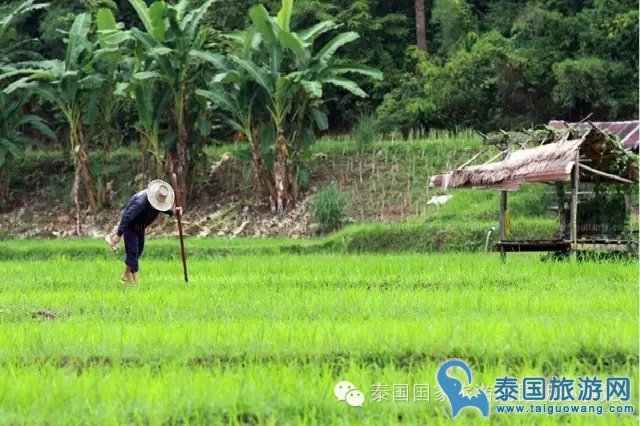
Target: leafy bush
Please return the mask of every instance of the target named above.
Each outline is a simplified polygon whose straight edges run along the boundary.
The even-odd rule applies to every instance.
[[[382,131],[397,130],[406,132],[408,128],[452,128],[460,126],[486,130],[501,128],[512,128],[525,122],[538,122],[537,112],[528,107],[529,88],[536,86],[531,80],[530,61],[518,50],[514,43],[497,32],[493,31],[480,36],[470,33],[455,42],[461,47],[443,60],[408,49],[407,54],[416,72],[407,74],[399,89],[391,91],[377,110],[377,118]],[[510,111],[509,116],[504,115],[502,111]]]
[[[344,196],[333,182],[316,195],[313,204],[314,217],[319,225],[319,232],[324,233],[328,233],[337,230],[341,225],[345,216],[346,210],[346,201]]]
[[[613,78],[619,77],[621,64],[593,57],[588,57],[577,59],[568,59],[553,65],[553,74],[557,82],[552,92],[552,98],[559,108],[565,111],[573,118],[586,117],[590,112],[599,117],[610,117],[615,110],[620,96],[615,97],[613,93],[614,83]]]
[[[396,131],[402,132],[405,136],[412,130],[416,130],[420,128],[446,128],[440,106],[446,98],[444,94],[444,84],[442,67],[435,61],[430,60],[426,53],[415,47],[409,47],[405,51],[407,70],[400,79],[398,86],[385,95],[384,100],[376,110],[376,124],[378,131],[384,134],[389,134]]]
[[[359,116],[358,122],[355,129],[355,138],[357,146],[360,150],[362,150],[369,146],[375,141],[376,137],[376,124],[374,118],[369,114],[364,113]]]
[[[467,2],[458,0],[435,0],[433,3],[433,23],[437,26],[439,30],[434,40],[438,46],[441,53],[446,54],[454,49],[457,43],[462,39],[470,32],[477,31],[477,26],[472,11],[471,7]]]

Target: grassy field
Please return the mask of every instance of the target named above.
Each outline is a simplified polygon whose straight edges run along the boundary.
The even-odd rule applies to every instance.
[[[497,377],[555,376],[631,376],[633,415],[553,415],[497,414],[492,402],[491,424],[638,424],[638,296],[637,267],[629,263],[551,263],[532,256],[511,256],[504,266],[495,255],[465,254],[400,255],[296,254],[257,252],[192,259],[190,285],[182,283],[179,263],[157,255],[152,244],[142,263],[140,287],[131,289],[118,284],[121,262],[113,257],[38,259],[27,255],[39,242],[2,242],[0,251],[24,249],[23,255],[0,261],[0,424],[372,424],[451,424],[449,403],[437,400],[434,375],[440,363],[455,356],[466,360],[474,370],[473,383],[493,386]],[[374,401],[371,394],[374,384],[430,384],[429,402]],[[339,380],[351,380],[367,397],[362,409],[336,402],[331,389]],[[476,424],[481,418],[476,411],[466,409],[456,419],[454,424]],[[281,244],[276,240],[260,243],[271,248]],[[58,243],[47,242],[44,247],[54,252]]]

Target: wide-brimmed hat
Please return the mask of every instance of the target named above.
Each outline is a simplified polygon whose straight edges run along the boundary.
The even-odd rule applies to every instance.
[[[153,208],[160,211],[168,211],[173,207],[175,198],[174,190],[168,183],[160,179],[156,179],[149,183],[147,190],[148,199]]]

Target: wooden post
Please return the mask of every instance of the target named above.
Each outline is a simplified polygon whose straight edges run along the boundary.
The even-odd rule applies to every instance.
[[[571,259],[577,259],[577,250],[576,252],[578,235],[577,228],[577,216],[578,200],[579,178],[580,165],[579,162],[579,153],[577,153],[573,170],[572,181],[571,219],[570,227],[571,231],[570,235],[571,241]]]
[[[500,242],[506,240],[506,222],[507,200],[507,191],[502,191],[500,197],[499,222],[500,230]],[[503,263],[506,262],[506,253],[502,245],[500,249],[501,253],[501,260]]]
[[[506,240],[506,224],[507,202],[507,191],[501,191],[500,201],[499,216],[500,238],[500,242]],[[500,249],[501,253],[501,262],[504,263],[506,262],[506,253],[503,247],[501,245]],[[506,148],[502,153],[503,161],[508,155]]]

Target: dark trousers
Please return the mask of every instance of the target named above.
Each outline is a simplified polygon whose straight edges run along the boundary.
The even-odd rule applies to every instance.
[[[138,260],[142,253],[144,248],[145,238],[145,231],[143,226],[136,226],[130,229],[126,228],[123,230],[124,232],[125,260],[125,264],[130,267],[131,272],[137,273],[139,269]]]

